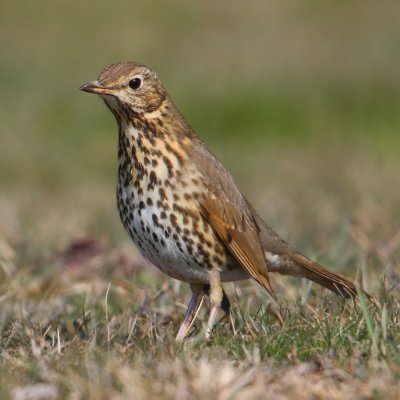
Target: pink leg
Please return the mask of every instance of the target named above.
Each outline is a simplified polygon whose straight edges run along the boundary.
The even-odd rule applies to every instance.
[[[206,340],[209,341],[211,338],[213,328],[216,318],[217,314],[219,310],[219,306],[212,306],[209,317],[207,325],[207,327],[205,335]]]
[[[204,297],[204,293],[201,286],[191,285],[192,292],[192,296],[190,301],[183,321],[180,327],[175,340],[179,342],[183,341],[193,324],[202,305]]]

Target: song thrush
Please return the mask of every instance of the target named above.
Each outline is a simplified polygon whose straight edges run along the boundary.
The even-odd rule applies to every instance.
[[[201,306],[204,295],[208,294],[212,305],[205,336],[210,336],[218,310],[222,307],[226,312],[229,308],[229,300],[222,288],[221,283],[252,278],[268,292],[276,305],[276,299],[269,280],[268,272],[273,272],[307,278],[344,297],[356,296],[357,286],[350,281],[314,262],[292,248],[262,220],[238,188],[232,177],[195,133],[177,109],[154,71],[140,63],[132,62],[123,62],[110,65],[101,72],[98,80],[83,85],[80,89],[87,92],[99,94],[114,115],[118,125],[118,170],[117,203],[122,223],[143,256],[167,275],[190,284],[192,295],[186,314],[177,335],[177,340],[182,340],[187,334]]]

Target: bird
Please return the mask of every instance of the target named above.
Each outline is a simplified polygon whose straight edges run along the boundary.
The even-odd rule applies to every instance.
[[[173,102],[155,71],[141,63],[129,61],[112,64],[103,69],[97,79],[79,87],[83,91],[99,95],[114,116],[118,126],[118,158],[117,205],[123,226],[144,257],[168,276],[189,284],[192,294],[186,313],[175,338],[181,343],[188,335],[205,298],[209,297],[210,311],[205,331],[205,339],[210,340],[219,309],[229,313],[230,301],[221,283],[253,279],[269,294],[278,320],[283,324],[283,313],[270,282],[269,273],[273,272],[308,279],[345,298],[356,297],[360,288],[357,284],[310,259],[292,247],[264,222],[238,187],[231,175],[186,121]]]

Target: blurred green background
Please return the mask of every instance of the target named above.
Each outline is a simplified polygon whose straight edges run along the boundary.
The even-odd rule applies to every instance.
[[[400,2],[383,0],[250,0],[152,1],[0,0],[0,398],[42,398],[43,382],[50,392],[47,398],[104,399],[159,397],[176,398],[262,398],[267,390],[283,398],[295,393],[298,398],[390,398],[399,381],[400,209]],[[373,308],[332,301],[305,282],[272,274],[271,283],[286,312],[284,327],[275,325],[258,286],[249,284],[224,285],[233,303],[232,328],[229,323],[218,325],[214,344],[196,340],[181,348],[171,343],[189,298],[188,285],[178,283],[144,264],[119,220],[115,198],[117,166],[117,128],[113,117],[98,97],[81,92],[79,86],[96,78],[106,65],[123,60],[139,61],[155,69],[183,115],[229,170],[262,217],[297,249],[350,279],[356,279],[383,304]]]
[[[0,16],[0,36],[2,44],[0,63],[0,230],[6,237],[52,237],[89,231],[113,232],[116,239],[124,237],[114,206],[117,131],[113,118],[100,100],[79,91],[79,86],[96,78],[102,68],[113,62],[127,60],[141,61],[156,70],[175,102],[193,127],[231,171],[243,189],[274,226],[300,243],[310,220],[309,233],[343,229],[342,215],[349,218],[375,210],[390,239],[400,219],[392,214],[398,204],[400,137],[400,5],[398,1],[262,1],[237,2],[231,0],[191,2],[182,0],[166,1],[64,1],[60,0],[14,1],[2,1]],[[374,207],[383,201],[384,217]]]

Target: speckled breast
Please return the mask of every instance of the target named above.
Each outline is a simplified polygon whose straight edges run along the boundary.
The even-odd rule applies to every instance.
[[[185,156],[178,142],[162,140],[158,138],[145,137],[137,129],[125,129],[125,134],[119,137],[119,165],[117,195],[118,208],[123,225],[139,249],[143,256],[165,273],[175,278],[192,283],[208,281],[209,271],[214,268],[225,270],[229,261],[225,247],[204,218],[201,216],[198,205],[198,196],[205,190],[201,175]]]

